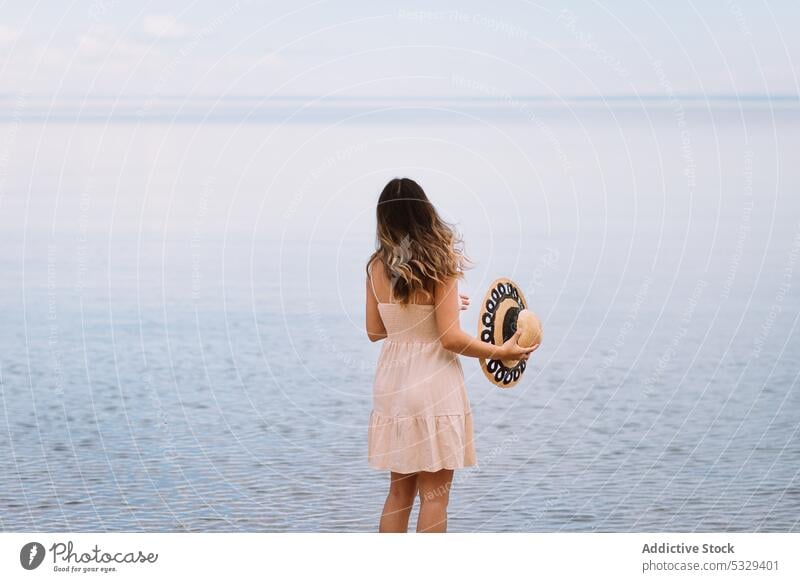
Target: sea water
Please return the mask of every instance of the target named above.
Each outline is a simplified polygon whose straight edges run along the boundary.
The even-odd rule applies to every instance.
[[[800,527],[800,339],[798,332],[800,269],[800,107],[768,103],[675,103],[509,107],[482,111],[417,107],[354,112],[333,109],[286,122],[285,115],[241,115],[6,119],[0,128],[5,137],[0,227],[0,528],[6,531],[375,531],[389,477],[366,466],[366,431],[374,366],[381,345],[368,342],[364,329],[365,262],[374,246],[374,205],[384,183],[395,175],[417,178],[445,218],[458,226],[473,264],[461,286],[473,303],[461,316],[462,328],[474,334],[483,295],[493,279],[506,275],[516,280],[544,324],[544,340],[518,386],[504,391],[486,382],[475,360],[462,359],[474,417],[478,467],[456,471],[450,506],[450,531],[797,531]]]

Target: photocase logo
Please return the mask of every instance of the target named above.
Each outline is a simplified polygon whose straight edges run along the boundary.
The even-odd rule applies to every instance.
[[[37,542],[29,542],[20,549],[20,563],[25,570],[33,570],[41,565],[47,553],[52,557],[53,568],[55,572],[79,572],[83,573],[96,572],[100,573],[117,572],[120,566],[128,567],[134,564],[151,564],[156,563],[159,557],[159,553],[138,551],[105,551],[97,544],[87,550],[75,548],[71,539],[66,542],[54,542],[47,551],[42,544]]]
[[[29,542],[23,546],[20,552],[20,562],[23,568],[27,570],[32,570],[38,567],[44,559],[45,555],[45,549],[43,545],[37,542]]]

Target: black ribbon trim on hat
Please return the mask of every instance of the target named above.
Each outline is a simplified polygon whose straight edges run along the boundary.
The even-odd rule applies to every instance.
[[[490,291],[490,297],[485,304],[485,312],[481,318],[482,329],[480,335],[481,340],[487,343],[493,343],[495,327],[495,312],[500,303],[505,299],[511,298],[518,304],[519,308],[513,308],[513,314],[517,314],[526,307],[516,287],[509,282],[500,282]],[[487,371],[493,376],[495,381],[506,385],[517,381],[526,367],[526,362],[521,360],[512,368],[507,367],[501,360],[489,359],[486,364]],[[507,316],[506,321],[500,323],[503,327],[503,337],[505,342],[516,332],[516,318],[512,321]]]

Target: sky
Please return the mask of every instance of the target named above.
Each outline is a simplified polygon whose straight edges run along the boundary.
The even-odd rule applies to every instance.
[[[484,2],[411,2],[253,1],[223,2],[191,1],[127,2],[115,0],[80,2],[16,0],[4,3],[0,12],[0,96],[58,108],[78,99],[147,100],[166,98],[310,97],[321,98],[451,98],[508,95],[545,97],[684,94],[701,95],[799,95],[800,40],[795,30],[800,18],[800,4],[793,0],[763,1],[715,1],[505,2],[489,6]]]

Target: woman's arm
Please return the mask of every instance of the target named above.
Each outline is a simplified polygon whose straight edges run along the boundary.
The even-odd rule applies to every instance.
[[[387,333],[379,312],[377,299],[374,292],[369,273],[366,280],[366,330],[370,341],[374,342],[383,339],[387,337]]]
[[[527,349],[517,345],[518,332],[500,347],[484,342],[479,339],[464,332],[460,327],[459,313],[460,309],[460,301],[458,291],[457,279],[453,278],[444,283],[436,285],[434,294],[435,302],[435,316],[441,344],[447,350],[467,356],[488,359],[527,359],[528,355],[538,347],[538,344]]]

